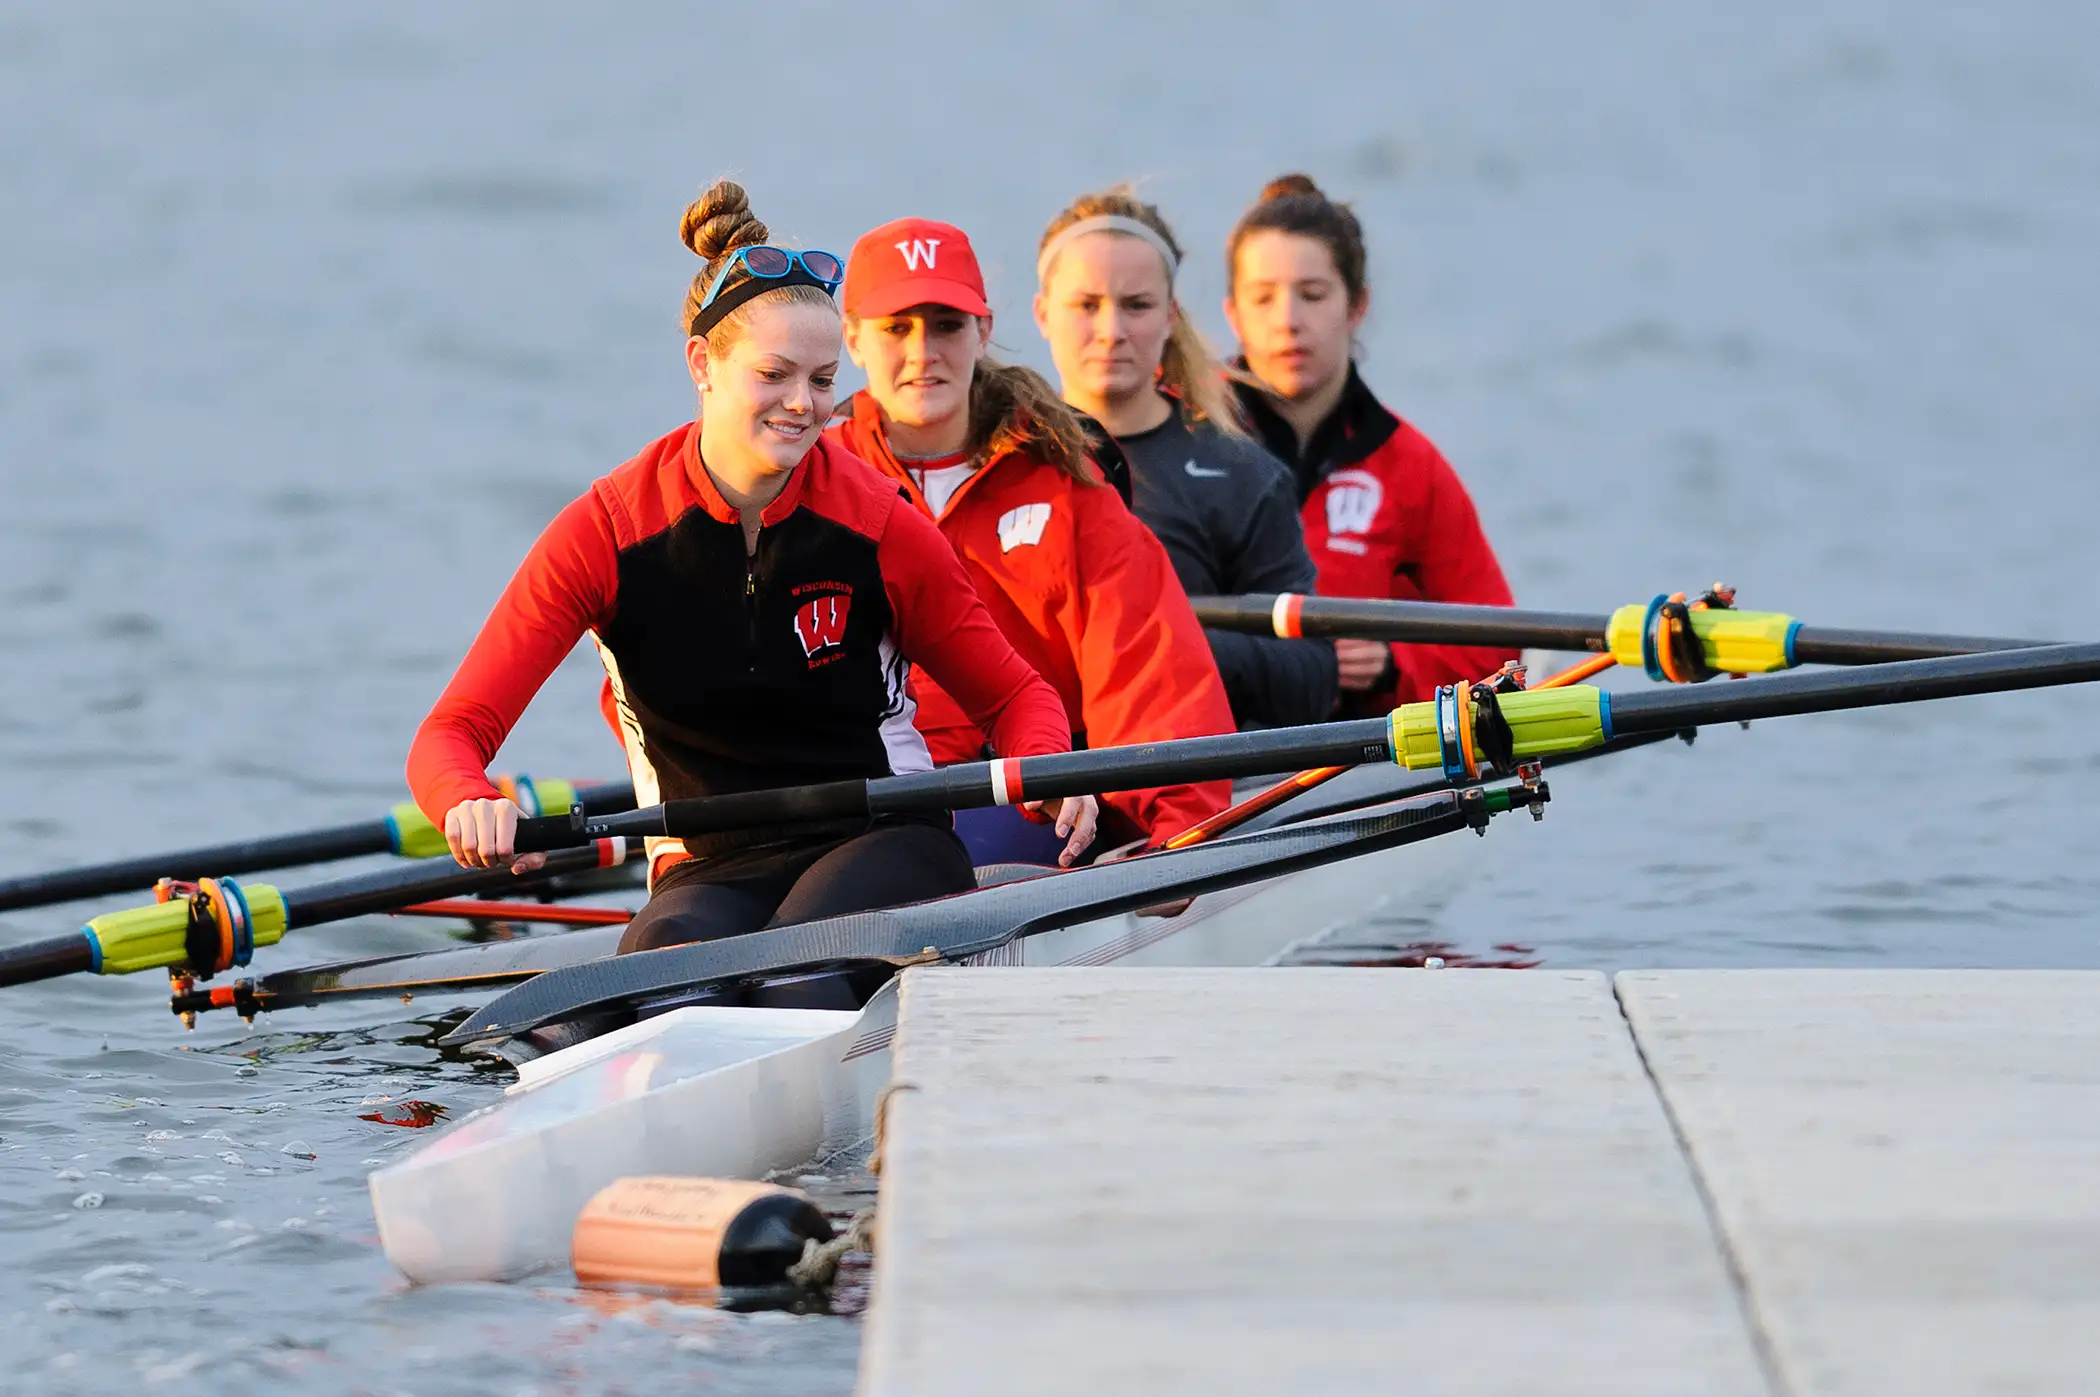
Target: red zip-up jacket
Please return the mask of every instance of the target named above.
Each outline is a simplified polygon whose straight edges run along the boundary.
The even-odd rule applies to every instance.
[[[945,504],[937,522],[1006,639],[1058,691],[1076,737],[1096,748],[1233,732],[1233,716],[1207,642],[1163,548],[1112,487],[1078,482],[1053,465],[1021,454],[1007,454],[975,471]],[[1218,781],[1114,794],[1103,798],[1104,816],[1120,815],[1131,828],[1104,832],[1105,843],[1141,836],[1157,844],[1227,806],[1231,784]],[[938,764],[981,757],[981,727],[946,689],[944,678],[919,670],[912,677],[919,703],[918,726]],[[927,519],[934,517],[914,479],[888,448],[876,402],[862,392],[829,430],[828,438],[872,463],[903,490]]]
[[[755,551],[747,556],[738,510],[724,500],[699,459],[697,424],[689,424],[651,444],[564,509],[536,541],[415,739],[406,767],[418,806],[437,824],[461,800],[496,797],[485,768],[532,697],[583,634],[595,635],[640,802],[932,769],[906,684],[912,661],[922,663],[987,733],[1000,757],[1068,751],[1069,731],[1059,697],[1005,641],[942,535],[884,477],[834,443],[820,440],[796,467],[781,495],[765,508]],[[805,830],[741,831],[688,842],[695,855],[816,834]],[[674,841],[651,841],[652,866],[687,850]]]
[[[1318,572],[1317,590],[1321,595],[1513,606],[1513,595],[1463,482],[1429,439],[1383,406],[1351,365],[1344,396],[1301,453],[1295,431],[1275,410],[1265,394],[1241,382],[1234,385],[1250,420],[1269,449],[1292,467],[1298,479],[1305,538]],[[1360,705],[1344,704],[1376,710],[1432,698],[1437,686],[1485,678],[1517,654],[1500,648],[1395,643],[1389,682]]]

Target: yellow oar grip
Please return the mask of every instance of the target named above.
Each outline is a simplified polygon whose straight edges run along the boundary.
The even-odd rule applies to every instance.
[[[84,929],[97,951],[95,970],[101,974],[127,974],[148,969],[178,965],[187,961],[188,899],[178,899],[105,914],[88,921]],[[254,946],[270,945],[282,939],[287,928],[287,911],[280,891],[269,885],[243,885],[240,891],[246,901]]]
[[[394,852],[410,858],[432,858],[449,852],[444,834],[411,802],[402,802],[392,808],[387,818]],[[573,783],[560,780],[535,781],[528,777],[497,777],[498,788],[509,798],[518,803],[528,817],[568,814],[577,805]]]
[[[1609,738],[1608,713],[1601,690],[1593,686],[1571,685],[1562,688],[1514,692],[1498,696],[1500,710],[1511,731],[1515,756],[1525,758],[1580,751],[1599,745]],[[1445,764],[1435,702],[1405,704],[1391,713],[1391,743],[1396,761],[1412,770],[1443,769]]]
[[[1791,640],[1799,624],[1789,614],[1710,608],[1691,610],[1687,617],[1709,668],[1722,673],[1755,674],[1792,668]],[[1641,603],[1620,607],[1610,618],[1606,638],[1611,654],[1619,664],[1636,669],[1645,668],[1644,631],[1654,608]]]

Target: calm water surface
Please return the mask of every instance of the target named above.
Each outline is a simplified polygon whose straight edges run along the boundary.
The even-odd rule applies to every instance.
[[[1140,176],[1194,250],[1183,292],[1215,330],[1220,238],[1263,178],[1301,166],[1358,203],[1375,239],[1368,375],[1466,474],[1525,603],[1591,610],[1718,578],[1817,623],[2074,637],[2087,627],[2100,454],[2100,283],[2091,272],[2100,197],[2100,10],[2070,4],[1585,5],[1211,4],[1055,8],[630,5],[589,19],[536,6],[371,4],[329,17],[262,4],[0,7],[0,519],[0,872],[373,814],[398,798],[405,742],[534,532],[589,479],[689,413],[675,317],[694,264],[673,235],[681,206],[711,176],[739,173],[781,237],[841,249],[873,222],[919,212],[967,225],[987,259],[1010,353],[1044,364],[1025,311],[1035,235],[1072,192]],[[363,1177],[417,1137],[358,1117],[409,1098],[466,1110],[499,1092],[502,1075],[440,1060],[407,1010],[370,1006],[180,1033],[144,977],[0,994],[0,1318],[12,1391],[85,1392],[210,1384],[219,1392],[847,1391],[858,1337],[851,1320],[592,1310],[561,1286],[405,1291],[377,1251]],[[1432,926],[1361,927],[1363,941],[1432,935],[1468,952],[1515,940],[1556,965],[2100,965],[2090,805],[2093,693],[2066,691],[1762,725],[1566,776],[1547,822],[1497,827],[1490,870]],[[505,758],[541,774],[603,776],[617,766],[582,660],[561,672]],[[430,944],[431,929],[375,921],[302,934],[270,963]],[[84,911],[0,918],[10,938],[51,933]]]

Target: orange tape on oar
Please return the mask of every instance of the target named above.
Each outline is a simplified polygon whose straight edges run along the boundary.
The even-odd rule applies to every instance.
[[[249,964],[255,948],[253,921],[244,892],[233,878],[217,879],[206,877],[192,883],[163,877],[155,884],[155,901],[162,904],[181,899],[188,902],[188,928],[184,939],[189,968],[196,976],[207,979],[230,968]]]
[[[1694,610],[1733,610],[1735,589],[1718,583],[1690,602],[1682,592],[1654,599],[1649,606],[1642,632],[1643,661],[1651,679],[1673,683],[1700,683],[1720,672],[1709,664],[1703,647],[1688,618]]]

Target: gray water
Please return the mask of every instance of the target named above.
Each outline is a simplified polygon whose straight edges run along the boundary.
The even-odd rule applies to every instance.
[[[1357,203],[1374,239],[1368,376],[1460,466],[1525,604],[1592,611],[1718,578],[1813,623],[2075,638],[2088,634],[2100,353],[2100,10],[2077,4],[1403,4],[748,7],[630,4],[603,15],[521,5],[14,4],[0,14],[0,872],[375,814],[397,799],[406,740],[534,532],[589,479],[689,413],[676,316],[693,262],[674,236],[683,203],[714,175],[739,174],[780,237],[841,250],[873,222],[923,212],[969,227],[988,264],[1010,354],[1045,365],[1026,313],[1034,237],[1070,194],[1114,178],[1141,177],[1193,251],[1183,295],[1215,331],[1221,237],[1262,179],[1302,167]],[[378,1254],[363,1176],[418,1138],[358,1116],[414,1098],[464,1111],[495,1096],[503,1077],[439,1059],[409,1008],[379,1004],[180,1032],[146,976],[0,992],[0,1329],[10,1390],[68,1392],[210,1384],[218,1391],[828,1393],[849,1389],[858,1334],[850,1319],[593,1310],[562,1286],[406,1291]],[[1477,951],[1515,941],[1551,965],[2100,965],[2087,793],[2100,765],[2090,692],[2059,691],[1760,725],[1565,775],[1546,823],[1498,826],[1491,869],[1433,924],[1360,929]],[[504,756],[511,769],[594,777],[617,769],[582,658],[559,674]],[[371,921],[300,934],[268,964],[432,944],[430,927]],[[84,911],[0,917],[7,937],[49,934]]]

